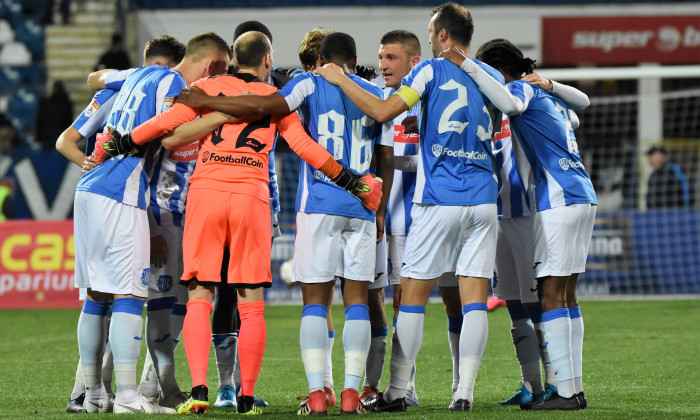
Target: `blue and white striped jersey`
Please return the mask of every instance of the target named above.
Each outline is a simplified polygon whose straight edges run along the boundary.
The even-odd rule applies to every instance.
[[[193,172],[197,160],[200,143],[196,141],[188,145],[170,151],[162,149],[155,163],[150,183],[151,199],[151,209],[157,225],[165,225],[184,226],[184,219],[187,195],[189,188],[189,180]]]
[[[294,78],[279,91],[288,103],[290,110],[300,109],[303,123],[309,135],[328,151],[343,166],[358,174],[368,174],[375,144],[393,146],[393,132],[391,123],[382,124],[375,121],[362,112],[338,87],[331,84],[321,77],[308,72]],[[311,213],[332,214],[365,219],[374,221],[375,214],[363,206],[361,202],[341,188],[331,183],[327,177],[302,160],[296,202],[296,211]],[[348,75],[362,88],[378,97],[383,98],[381,89],[354,75]]]
[[[184,78],[175,70],[159,66],[149,66],[136,70],[127,78],[115,100],[107,125],[124,134],[156,115],[168,109],[173,103],[175,98],[186,85]],[[159,140],[148,144],[145,152],[142,157],[118,156],[107,161],[82,176],[76,190],[86,191],[105,196],[145,210],[150,200],[149,180],[160,146]]]
[[[417,64],[403,80],[399,94],[406,100],[410,108],[420,99],[421,105],[419,122],[420,132],[420,154],[414,199],[416,203],[460,206],[496,203],[498,192],[497,178],[494,173],[491,154],[492,120],[489,101],[481,92],[475,82],[458,67],[443,59],[429,59]],[[500,73],[488,66],[476,62],[500,83],[504,80]]]
[[[500,132],[494,135],[492,144],[496,173],[498,177],[499,187],[499,193],[497,205],[499,219],[507,219],[525,216],[529,216],[531,214],[529,197],[519,175],[519,169],[524,163],[516,163],[511,136],[510,126],[508,117],[503,113],[502,119],[502,123]],[[529,168],[529,164],[525,161],[526,168],[526,172]]]
[[[388,203],[385,221],[386,233],[390,235],[407,235],[412,222],[411,213],[416,180],[416,172],[395,170],[393,181]],[[394,156],[412,156],[418,154],[419,134],[404,134],[405,129],[403,122],[408,116],[417,117],[419,113],[420,103],[417,103],[414,107],[398,116],[393,120],[394,136]],[[394,88],[384,88],[385,100],[394,92]]]
[[[102,89],[94,95],[89,104],[75,120],[72,125],[81,135],[87,139],[85,154],[89,156],[94,149],[96,133],[102,131],[107,122],[118,91],[111,89]]]
[[[274,151],[277,139],[276,138],[270,153],[269,162],[268,166],[269,174],[270,179],[268,184],[270,192],[270,204],[271,208],[274,213],[279,213],[281,209],[280,204],[279,193],[276,170],[275,169],[275,158]]]
[[[522,153],[532,167],[532,176],[536,201],[536,212],[567,205],[586,203],[597,204],[595,192],[589,176],[586,172],[579,153],[578,148],[569,117],[569,110],[565,102],[539,87],[522,80],[516,80],[507,85],[509,91],[523,102],[525,109],[522,113],[510,117],[512,133],[522,147],[522,151],[515,149],[516,153]]]

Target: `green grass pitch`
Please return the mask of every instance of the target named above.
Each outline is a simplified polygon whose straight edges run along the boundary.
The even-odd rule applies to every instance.
[[[700,326],[700,300],[678,300],[674,301],[586,301],[581,303],[585,324],[584,357],[584,385],[590,408],[580,412],[522,412],[516,407],[495,407],[495,403],[511,395],[518,385],[519,372],[511,342],[507,310],[500,309],[489,314],[490,335],[476,385],[473,413],[449,413],[446,408],[450,401],[451,361],[446,335],[446,321],[442,305],[430,304],[427,311],[423,344],[417,360],[417,390],[422,406],[397,415],[373,414],[368,416],[374,418],[433,419],[472,417],[481,419],[562,418],[610,419],[700,419]],[[83,418],[87,415],[65,413],[66,404],[72,387],[77,359],[76,327],[79,314],[77,310],[0,311],[3,338],[0,343],[0,419],[35,418]],[[298,406],[297,396],[306,394],[306,384],[298,342],[301,306],[268,306],[266,310],[268,342],[256,395],[271,403],[264,415],[268,418],[292,418]],[[334,351],[334,378],[338,395],[342,386],[342,307],[335,305],[333,309],[337,335]],[[183,346],[179,346],[177,352],[178,378],[183,389],[189,389],[190,383]],[[216,369],[212,353],[208,373],[211,403],[216,399]],[[235,417],[235,410],[212,409],[205,418],[217,419]],[[388,375],[387,362],[381,386],[386,386]],[[328,410],[330,415],[338,415],[338,408]]]

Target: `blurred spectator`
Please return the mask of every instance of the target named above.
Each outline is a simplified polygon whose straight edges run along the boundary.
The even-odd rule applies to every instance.
[[[105,69],[114,69],[121,70],[128,69],[132,67],[130,59],[128,54],[125,50],[123,44],[123,37],[119,34],[115,33],[112,37],[111,44],[107,51],[101,56],[95,67],[95,71]]]
[[[54,16],[55,0],[45,0],[44,12],[41,20],[43,24],[48,25],[54,23]],[[61,16],[63,26],[64,25],[68,25],[70,22],[71,14],[70,12],[71,8],[70,4],[70,0],[59,0],[59,12]]]
[[[0,113],[0,156],[4,155],[8,155],[12,153],[14,149],[18,146],[19,141],[17,131],[12,123],[4,113]]]
[[[661,146],[652,146],[647,152],[649,164],[654,168],[654,172],[650,176],[648,181],[647,204],[647,209],[677,208],[690,207],[692,199],[689,183],[680,167],[674,163],[668,161],[666,150]]]
[[[70,126],[73,121],[73,104],[68,94],[62,81],[55,81],[52,88],[52,92],[50,96],[43,98],[39,101],[36,122],[36,140],[41,146],[43,150],[54,150],[56,140],[66,127]]]

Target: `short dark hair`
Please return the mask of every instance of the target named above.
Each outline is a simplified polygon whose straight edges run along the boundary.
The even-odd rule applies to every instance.
[[[354,39],[348,34],[340,32],[333,32],[325,37],[321,45],[320,52],[320,56],[329,61],[336,59],[340,59],[344,62],[347,62],[356,59],[356,45]]]
[[[459,44],[466,46],[470,45],[474,29],[474,24],[470,12],[464,7],[452,2],[440,5],[433,10],[431,16],[435,16],[434,25],[434,30],[436,35],[442,28],[447,31],[451,39]]]
[[[533,72],[536,67],[536,61],[523,56],[522,52],[512,43],[508,39],[497,38],[489,41],[481,45],[475,54],[475,58],[487,64],[496,69],[499,69],[514,79],[520,79],[523,74],[529,74]]]
[[[148,41],[144,49],[144,57],[147,61],[157,57],[162,57],[170,59],[178,63],[181,61],[185,54],[186,46],[176,39],[167,35],[162,35]]]
[[[421,56],[421,51],[420,42],[417,36],[412,32],[404,30],[393,30],[383,35],[380,41],[380,45],[397,44],[402,45],[410,56]]]
[[[209,53],[213,50],[225,53],[231,58],[231,51],[226,41],[216,34],[210,31],[207,31],[192,38],[187,44],[185,56],[194,60],[202,59],[204,55]]]
[[[264,33],[256,31],[248,31],[236,39],[233,46],[234,59],[238,67],[255,68],[261,63],[265,55],[271,53],[271,45],[269,39]]]
[[[650,156],[657,153],[662,153],[660,154],[666,155],[667,153],[666,149],[662,146],[658,145],[653,145],[655,146],[650,147],[647,152],[647,155]]]
[[[238,37],[244,33],[252,31],[260,32],[266,35],[269,39],[271,44],[273,40],[270,30],[263,23],[253,20],[243,22],[236,27],[234,31],[233,40],[234,44]]]

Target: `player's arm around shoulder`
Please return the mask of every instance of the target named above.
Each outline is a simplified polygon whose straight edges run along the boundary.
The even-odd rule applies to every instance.
[[[236,119],[226,114],[215,111],[181,125],[177,127],[172,131],[164,136],[161,143],[166,150],[172,150],[189,144],[197,140],[203,140],[209,134],[225,123],[235,122]]]
[[[404,100],[400,98],[390,96],[387,100],[383,100],[381,96],[379,97],[366,90],[349,77],[343,73],[343,69],[334,64],[327,64],[321,68],[316,69],[316,74],[320,75],[330,83],[339,86],[342,90],[356,106],[371,118],[379,122],[385,122],[391,120],[408,109]]]
[[[205,108],[225,113],[238,118],[254,115],[285,114],[290,111],[287,101],[278,93],[272,93],[264,96],[254,95],[220,96],[211,96],[199,88],[194,86],[183,90],[177,98],[177,102],[186,105],[195,109],[200,109]]]
[[[439,56],[448,60],[462,69],[478,86],[480,90],[499,110],[507,115],[517,115],[523,112],[524,108],[520,99],[512,95],[510,91],[505,87],[502,76],[496,76],[496,70],[470,57],[467,57],[463,51],[456,47],[452,47],[441,52]],[[493,75],[485,70],[486,67],[493,71]]]

